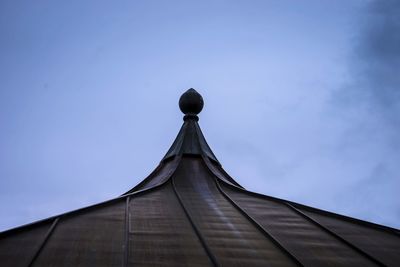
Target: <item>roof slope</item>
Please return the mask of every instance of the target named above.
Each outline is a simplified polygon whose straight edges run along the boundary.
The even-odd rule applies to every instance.
[[[195,102],[181,109],[186,113],[184,124],[175,141],[158,167],[141,183],[121,196],[99,204],[56,216],[28,225],[0,233],[0,261],[2,266],[279,266],[398,266],[400,262],[400,239],[399,230],[316,209],[288,201],[246,191],[224,171],[202,135],[196,114],[202,110],[195,106],[199,101],[198,93],[190,89],[190,101]]]

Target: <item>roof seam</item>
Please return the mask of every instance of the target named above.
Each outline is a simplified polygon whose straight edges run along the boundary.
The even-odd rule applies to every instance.
[[[128,266],[129,252],[129,208],[130,196],[128,196],[126,197],[125,216],[125,242],[123,264],[124,267]]]
[[[215,176],[220,180],[221,180],[225,183],[229,184],[234,187],[236,188],[236,187],[240,186],[240,189],[244,190],[246,190],[239,185],[237,186],[238,185],[233,184],[229,181],[227,181],[219,176],[219,174],[214,170],[214,166],[213,165],[209,159],[208,157],[204,156],[202,157],[207,167],[211,172],[211,173]],[[235,183],[237,184],[236,181]]]
[[[368,227],[388,233],[396,235],[398,237],[400,237],[400,230],[398,229],[383,225],[363,220],[355,218],[325,210],[317,208],[286,200],[276,198],[269,196],[264,196],[264,197],[273,199],[274,200],[280,202],[286,202],[294,206],[314,212],[325,215],[334,217],[340,219],[344,220],[344,221],[367,227]]]
[[[348,241],[344,238],[328,228],[320,223],[316,220],[306,214],[289,203],[285,202],[282,203],[297,213],[317,226],[321,229],[328,233],[358,252],[360,254],[377,264],[381,266],[386,266],[386,265],[377,259],[361,249],[352,243]]]
[[[241,192],[266,199],[280,203],[285,202],[290,204],[294,206],[300,207],[311,211],[345,220],[345,221],[372,228],[376,230],[383,231],[387,233],[394,234],[400,238],[400,230],[398,229],[383,225],[378,224],[371,222],[351,217],[336,213],[316,208],[298,203],[292,201],[266,195],[250,191],[227,182],[217,176],[213,170],[209,168],[217,177],[221,181],[225,184],[233,188],[240,190]]]
[[[220,166],[220,164],[210,147],[207,142],[207,141],[204,136],[198,123],[196,122],[194,125],[198,138],[199,145],[201,149],[201,152],[203,156],[206,156],[211,159],[218,163]]]
[[[47,242],[59,221],[60,217],[57,217],[53,222],[46,233],[44,237],[44,238],[29,262],[28,267],[32,266],[35,260],[37,259],[43,248]]]
[[[180,195],[176,188],[174,181],[174,179],[172,176],[171,181],[173,189],[173,190],[183,210],[191,225],[199,239],[202,245],[210,259],[214,266],[220,266],[215,256],[212,252],[210,248],[207,244],[204,238],[199,230],[196,225],[192,217],[189,212],[186,208]]]
[[[239,210],[239,211],[249,221],[269,239],[288,256],[292,260],[300,266],[304,266],[298,259],[279,242],[277,238],[276,238],[270,233],[252,217],[244,210],[225,192],[223,190],[220,186],[218,180],[214,178],[214,180],[216,184],[218,189],[221,193],[235,208]]]

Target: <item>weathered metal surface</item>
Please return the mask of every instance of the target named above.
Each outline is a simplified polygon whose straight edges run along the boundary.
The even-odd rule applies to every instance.
[[[345,220],[341,220],[335,217],[328,216],[320,213],[312,212],[303,210],[303,212],[331,231],[340,236],[352,244],[358,247],[370,255],[374,257],[388,266],[393,266],[400,265],[400,235],[392,234],[386,231],[382,231],[381,229],[369,227]]]
[[[292,210],[284,204],[262,198],[258,198],[236,190],[227,186],[222,186],[223,190],[268,231],[274,235],[279,240],[283,246],[296,256],[305,266],[337,266],[339,261],[341,266],[376,266],[377,264],[359,253],[322,229],[315,225]]]
[[[46,233],[51,226],[51,222],[47,222],[49,223],[39,224],[36,226],[26,227],[25,229],[21,229],[10,234],[0,235],[0,266],[7,266],[24,267],[28,266],[32,259],[36,253],[39,249],[43,241],[46,236]]]
[[[258,229],[221,195],[216,186],[214,179],[205,166],[201,158],[188,157],[182,159],[182,162],[173,176],[178,193],[179,192],[186,207],[189,210],[196,225],[200,230],[204,237],[206,242],[217,259],[222,266],[295,266],[298,265],[270,240],[263,235]]]
[[[121,266],[123,261],[124,249],[124,236],[125,200],[120,200],[119,202],[106,205],[84,213],[62,218],[47,241],[41,252],[32,266]]]
[[[131,200],[129,207],[130,212],[129,221],[129,255],[128,266],[212,266],[208,257],[197,236],[178,201],[173,191],[171,184],[169,183],[159,189],[137,198]]]

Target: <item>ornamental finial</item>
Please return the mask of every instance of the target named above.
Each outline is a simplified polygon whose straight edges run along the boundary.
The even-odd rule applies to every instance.
[[[195,115],[199,114],[202,110],[204,105],[204,102],[202,97],[195,89],[191,88],[188,90],[183,94],[182,95],[179,100],[179,106],[182,112],[186,115]]]

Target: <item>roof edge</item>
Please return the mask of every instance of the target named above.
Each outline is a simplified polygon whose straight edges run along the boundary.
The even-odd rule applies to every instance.
[[[166,178],[162,182],[150,187],[137,190],[138,191],[131,191],[137,187],[137,186],[132,189],[126,193],[120,196],[97,203],[87,206],[52,216],[25,224],[9,229],[0,232],[0,238],[16,232],[24,230],[42,224],[50,222],[53,220],[61,218],[66,216],[78,214],[81,212],[100,207],[117,202],[123,200],[128,197],[135,197],[148,192],[158,189],[164,185],[168,182],[175,171],[181,159],[180,157],[174,159],[177,161],[173,164],[172,169],[168,174]],[[138,185],[153,177],[157,173],[161,166],[158,166],[153,172]]]
[[[302,209],[320,214],[329,216],[344,220],[350,222],[380,230],[393,234],[400,236],[400,229],[368,221],[352,217],[313,207],[302,204],[288,200],[283,199],[250,191],[233,183],[229,182],[231,180],[236,181],[225,172],[211,167],[207,162],[207,158],[203,157],[206,162],[207,167],[215,177],[224,184],[236,190],[238,190],[244,193],[274,201],[283,204],[287,203],[296,207]],[[220,177],[222,176],[224,177],[227,176],[231,178],[227,180]]]

